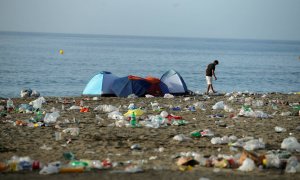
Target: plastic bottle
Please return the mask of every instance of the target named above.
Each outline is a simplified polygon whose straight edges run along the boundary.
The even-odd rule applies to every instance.
[[[191,131],[191,136],[194,137],[201,137],[201,135],[200,131],[193,131],[192,133]]]
[[[73,161],[69,163],[71,164],[70,165],[74,167],[87,167],[88,165],[88,163],[87,162],[79,161]]]
[[[14,105],[12,100],[9,98],[7,101],[7,111],[10,112],[14,109]]]
[[[8,165],[6,163],[2,162],[0,162],[0,172],[3,172],[7,170],[8,169]]]
[[[137,123],[136,116],[134,112],[132,112],[130,123],[132,127],[136,127]]]
[[[32,170],[37,170],[41,168],[41,163],[39,161],[35,160],[32,162]]]
[[[41,111],[37,111],[36,116],[34,119],[37,121],[38,121],[42,120],[43,116],[42,112]]]
[[[21,161],[20,160],[19,165],[20,170],[32,170],[32,162],[31,161],[23,160],[25,161]]]

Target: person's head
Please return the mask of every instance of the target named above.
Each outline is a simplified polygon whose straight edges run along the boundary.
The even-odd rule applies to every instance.
[[[214,64],[217,65],[219,64],[219,61],[218,60],[214,60]]]

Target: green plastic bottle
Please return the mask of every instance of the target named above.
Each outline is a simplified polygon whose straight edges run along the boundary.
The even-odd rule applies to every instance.
[[[132,112],[130,123],[132,127],[136,127],[137,123],[136,116],[134,112]]]
[[[201,135],[200,131],[193,131],[191,134],[192,137],[201,137]]]
[[[79,161],[71,161],[70,164],[71,166],[76,167],[87,167],[88,165],[88,163],[87,162]]]

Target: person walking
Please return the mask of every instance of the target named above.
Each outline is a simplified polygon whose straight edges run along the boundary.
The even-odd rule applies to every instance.
[[[206,93],[208,94],[210,90],[211,89],[213,93],[217,93],[216,92],[213,88],[212,81],[212,77],[213,75],[216,81],[217,79],[217,78],[215,74],[215,66],[219,64],[218,60],[214,60],[214,62],[209,64],[206,69],[206,76],[207,86],[208,84],[207,88],[207,92]]]

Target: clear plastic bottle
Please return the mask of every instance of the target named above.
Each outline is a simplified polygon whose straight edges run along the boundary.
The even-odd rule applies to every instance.
[[[13,110],[14,109],[14,105],[13,101],[9,98],[7,101],[7,111],[9,112]]]

